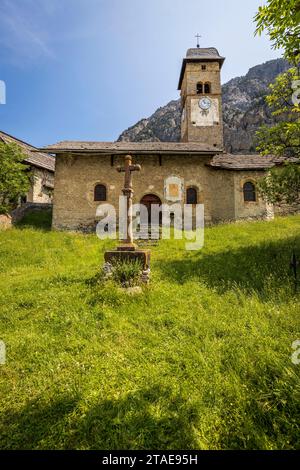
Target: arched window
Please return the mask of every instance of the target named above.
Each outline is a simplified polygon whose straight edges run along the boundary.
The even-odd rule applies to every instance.
[[[210,94],[211,92],[211,84],[209,83],[205,83],[204,88],[204,93],[206,94]]]
[[[256,189],[254,183],[250,182],[246,182],[243,187],[244,201],[247,202],[251,202],[256,201]]]
[[[105,185],[99,184],[98,183],[95,187],[94,192],[94,201],[106,201],[107,197],[106,196],[106,189]]]
[[[186,203],[189,204],[197,204],[198,197],[197,196],[197,191],[196,189],[191,187],[192,188],[188,188],[186,192]]]
[[[203,92],[203,84],[202,82],[198,82],[197,85],[197,94],[202,94]]]

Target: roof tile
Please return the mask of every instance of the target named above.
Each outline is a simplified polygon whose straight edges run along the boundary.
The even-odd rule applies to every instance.
[[[137,154],[164,153],[194,153],[199,154],[204,153],[214,154],[221,153],[222,149],[202,143],[162,142],[129,142],[125,141],[117,142],[98,142],[64,141],[46,147],[40,150],[51,153],[56,154],[68,152],[88,152],[112,154],[120,153],[124,154],[128,153]]]
[[[282,163],[283,159],[278,158],[271,155],[267,156],[263,156],[256,154],[245,155],[229,154],[225,153],[217,156],[216,155],[208,165],[214,169],[237,170],[265,170],[271,168],[277,164]]]
[[[25,162],[31,165],[46,169],[52,172],[56,171],[55,170],[55,158],[45,153],[42,153],[33,146],[10,135],[0,130],[0,139],[6,143],[14,143],[20,146],[26,156]]]

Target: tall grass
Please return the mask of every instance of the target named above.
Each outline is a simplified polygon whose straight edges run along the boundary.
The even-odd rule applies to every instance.
[[[300,337],[300,318],[299,295],[295,290],[289,263],[293,250],[300,256],[300,216],[271,221],[218,226],[205,230],[205,247],[200,252],[186,252],[184,240],[161,240],[152,250],[152,283],[138,296],[126,296],[112,280],[103,285],[91,282],[103,264],[103,251],[114,246],[112,241],[102,242],[94,236],[54,232],[27,226],[0,233],[0,340],[6,341],[7,361],[0,369],[0,448],[8,449],[300,449],[299,367],[291,362],[291,343]]]

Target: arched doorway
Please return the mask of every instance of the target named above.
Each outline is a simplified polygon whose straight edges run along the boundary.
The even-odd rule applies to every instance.
[[[149,227],[151,224],[151,206],[155,204],[161,206],[162,203],[159,197],[153,194],[147,194],[141,199],[140,204],[145,206],[147,209],[148,214],[147,215],[147,220],[143,220],[143,217],[141,213],[141,225],[146,225],[146,223]],[[159,224],[161,224],[162,216],[162,215],[160,211],[159,218]]]

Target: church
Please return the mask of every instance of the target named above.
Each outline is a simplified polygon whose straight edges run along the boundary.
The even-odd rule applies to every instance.
[[[141,165],[141,171],[134,173],[134,186],[133,203],[144,203],[150,212],[151,204],[166,204],[169,200],[167,195],[170,191],[166,182],[180,179],[182,186],[180,193],[180,204],[204,204],[205,224],[244,219],[272,218],[274,214],[274,207],[267,204],[259,195],[257,189],[257,182],[273,166],[279,163],[273,156],[265,157],[257,155],[232,155],[224,152],[223,133],[221,71],[225,58],[221,56],[216,48],[203,48],[197,47],[188,50],[180,71],[178,88],[181,94],[182,115],[181,128],[181,142],[101,142],[63,141],[39,150],[56,156],[56,166],[53,205],[53,229],[93,231],[97,223],[96,210],[100,203],[112,203],[118,212],[118,205],[123,186],[123,177],[117,172],[117,167],[123,165],[125,155],[131,155],[133,163]]]

